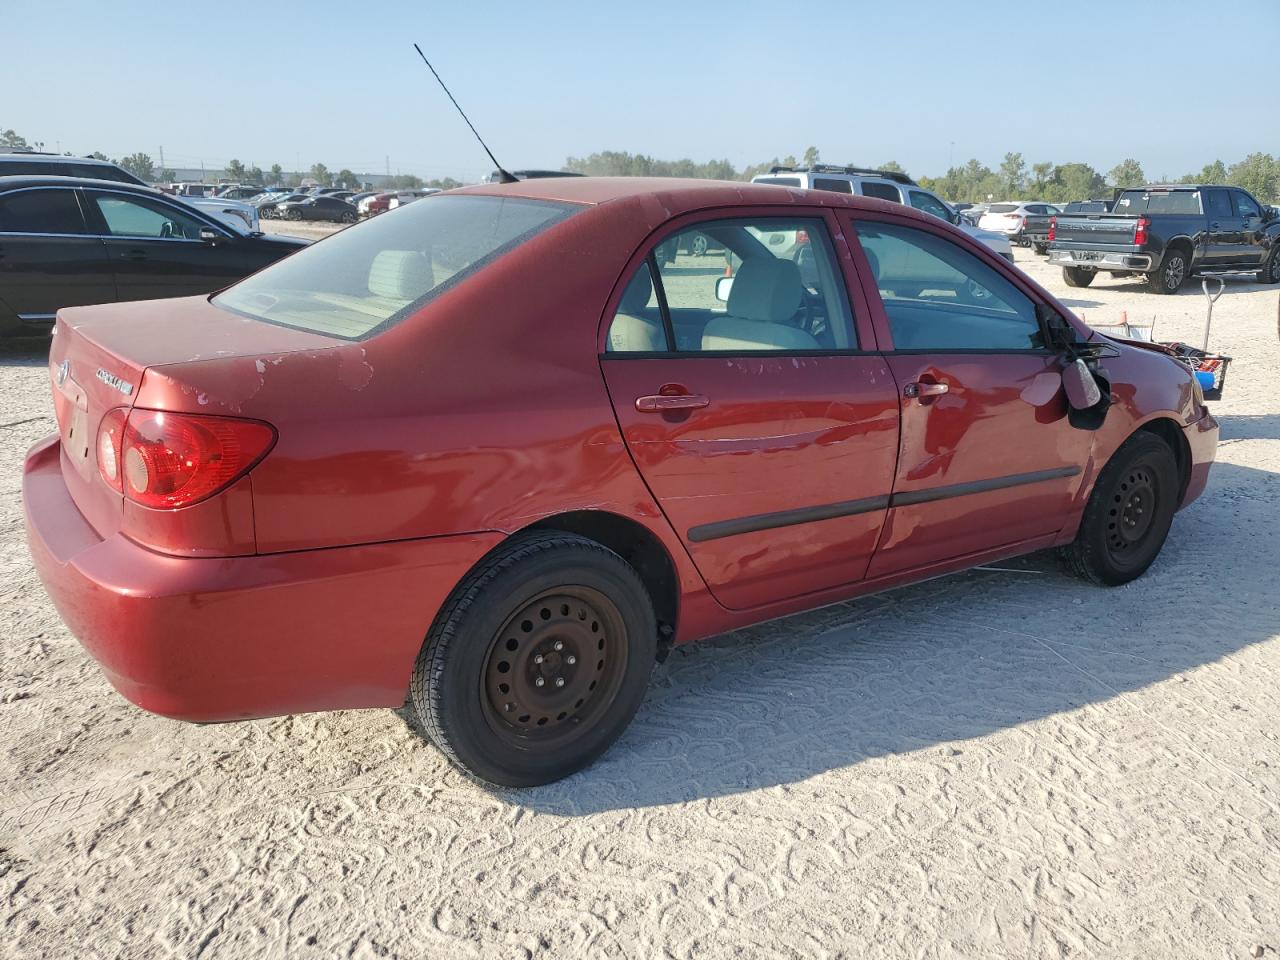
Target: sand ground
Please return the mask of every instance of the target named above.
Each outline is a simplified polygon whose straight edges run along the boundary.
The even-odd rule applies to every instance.
[[[1068,578],[1046,557],[1016,561],[801,616],[679,650],[653,674],[652,689],[633,726],[600,764],[555,786],[522,792],[485,790],[452,770],[415,732],[406,712],[373,710],[198,727],[144,714],[116,695],[55,614],[27,561],[18,478],[24,449],[54,428],[42,356],[0,357],[0,957],[28,958],[803,957],[1242,957],[1280,953],[1280,619],[1276,584],[1280,557],[1280,354],[1277,288],[1235,281],[1216,306],[1214,345],[1237,357],[1225,399],[1216,405],[1223,438],[1208,493],[1178,517],[1163,555],[1142,581],[1109,591]],[[1094,288],[1068,291],[1042,259],[1019,249],[1018,261],[1090,319],[1158,317],[1162,338],[1197,338],[1205,311],[1199,290],[1158,298],[1133,281],[1100,280]]]

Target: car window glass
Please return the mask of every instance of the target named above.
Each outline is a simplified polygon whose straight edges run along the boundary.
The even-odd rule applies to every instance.
[[[992,205],[988,208],[987,212],[998,214],[1004,214],[1016,212],[1019,205],[1010,203],[997,203]]]
[[[849,180],[843,180],[827,178],[814,178],[813,185],[815,189],[824,190],[848,194],[852,194],[852,186]]]
[[[815,218],[756,218],[704,222],[664,239],[652,251],[678,350],[745,352],[792,350],[844,350],[857,348],[850,307],[824,220]]]
[[[55,190],[25,190],[0,197],[0,232],[55,234],[83,234],[87,232],[74,191],[65,189]]]
[[[1117,201],[1113,213],[1127,215],[1140,215],[1145,213],[1160,214],[1175,214],[1196,215],[1200,213],[1199,191],[1188,190],[1156,191],[1130,190],[1123,193]]]
[[[916,190],[910,190],[909,195],[911,206],[939,218],[950,221],[951,217],[950,212],[941,201],[930,194]]]
[[[860,184],[862,195],[887,200],[893,202],[901,202],[901,197],[897,187],[890,184],[864,181]]]
[[[1229,217],[1233,216],[1231,203],[1227,190],[1214,189],[1206,191],[1207,201],[1207,212],[1212,217]]]
[[[896,350],[1026,350],[1043,348],[1043,341],[1033,302],[998,271],[951,240],[922,230],[887,224],[864,222],[857,224],[858,237],[875,276]]]
[[[801,180],[797,177],[762,177],[754,181],[763,184],[801,187]]]
[[[145,199],[114,194],[94,194],[93,199],[104,219],[111,235],[148,238],[198,240],[200,230],[205,224],[172,206]]]
[[[440,293],[482,272],[488,264],[581,209],[573,204],[492,196],[439,196],[424,204],[413,203],[395,216],[375,218],[357,230],[342,231],[269,266],[213,298],[216,305],[256,319],[350,339],[366,337],[412,314]]]
[[[1257,217],[1261,216],[1261,211],[1257,204],[1247,195],[1239,191],[1232,191],[1236,203],[1237,215],[1243,217]]]
[[[667,352],[670,348],[648,258],[639,265],[627,283],[610,325],[606,345],[606,353]]]

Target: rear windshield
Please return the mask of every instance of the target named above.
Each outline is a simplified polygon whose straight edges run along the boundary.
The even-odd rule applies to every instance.
[[[988,209],[988,212],[1000,214],[1015,212],[1018,208],[1018,204],[1002,203],[992,204]]]
[[[1201,212],[1200,207],[1199,192],[1187,190],[1177,191],[1151,191],[1131,190],[1123,193],[1118,200],[1112,212],[1116,214],[1132,215],[1147,214],[1188,214],[1195,215]]]
[[[492,196],[440,196],[403,206],[392,212],[336,234],[277,263],[216,295],[213,304],[260,320],[347,339],[363,338],[399,321],[438,294],[484,267],[489,262],[580,209],[578,205]]]
[[[801,179],[794,177],[761,177],[753,181],[760,184],[777,185],[801,187]]]

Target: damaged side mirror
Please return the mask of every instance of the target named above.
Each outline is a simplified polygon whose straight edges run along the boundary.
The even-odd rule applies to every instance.
[[[1079,340],[1075,328],[1055,310],[1046,304],[1039,304],[1036,309],[1049,348],[1060,356],[1063,367],[1061,373],[1063,388],[1066,395],[1068,421],[1074,427],[1087,430],[1096,430],[1102,425],[1111,402],[1110,382],[1099,364],[1096,351],[1091,349],[1089,342]]]

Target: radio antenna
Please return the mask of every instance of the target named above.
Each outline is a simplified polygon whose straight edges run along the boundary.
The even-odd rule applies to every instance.
[[[425,56],[419,45],[415,42],[413,46],[453,104],[493,163],[496,169],[500,183],[515,183],[519,180],[500,165],[450,91],[438,73]]]

